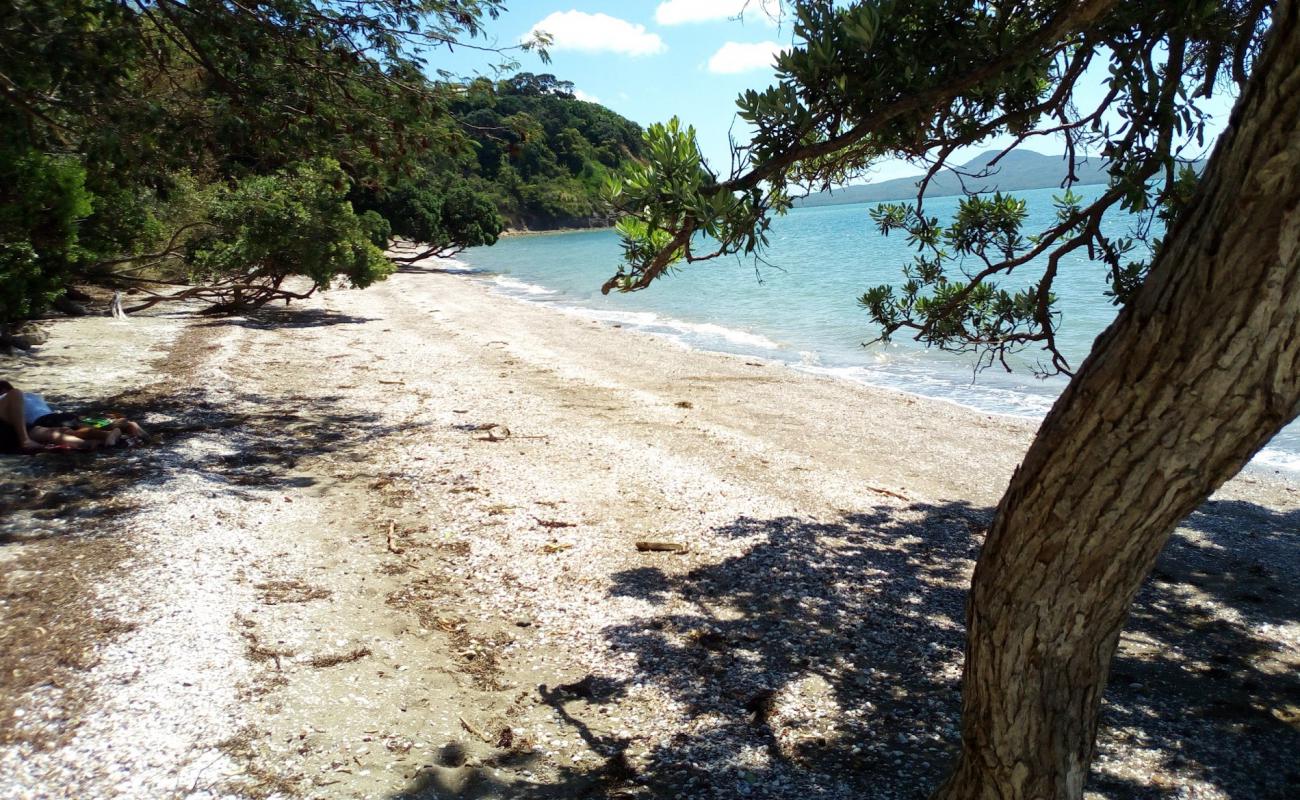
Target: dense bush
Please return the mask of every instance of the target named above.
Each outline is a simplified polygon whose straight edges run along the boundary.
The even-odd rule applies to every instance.
[[[212,205],[208,231],[191,243],[189,257],[197,282],[216,283],[234,278],[250,287],[250,295],[263,286],[278,286],[292,274],[309,278],[316,288],[327,288],[339,279],[361,289],[389,275],[394,268],[376,242],[383,243],[388,231],[387,222],[377,214],[356,215],[346,197],[350,185],[347,176],[333,159],[320,159],[281,170],[272,175],[249,177],[219,192]]]
[[[451,109],[477,144],[475,161],[460,170],[470,187],[492,199],[511,226],[534,228],[603,224],[609,220],[613,211],[601,194],[605,180],[623,165],[642,156],[642,132],[639,126],[602,106],[575,98],[573,84],[548,75],[521,73],[491,85],[480,81],[451,104]]]
[[[352,195],[356,206],[387,221],[391,234],[416,242],[437,245],[445,242],[453,249],[494,244],[505,225],[490,197],[462,182],[442,187],[430,180],[419,183],[406,178],[381,189],[368,188],[356,190]]]
[[[279,285],[293,274],[320,288],[339,280],[363,287],[391,271],[379,252],[390,235],[415,240],[440,253],[493,243],[506,224],[529,227],[586,224],[609,217],[598,190],[611,170],[639,152],[640,129],[604,108],[575,99],[571,84],[527,72],[494,84],[484,79],[465,85],[430,80],[425,73],[427,51],[480,34],[483,22],[501,12],[500,1],[376,0],[357,12],[320,0],[285,0],[276,4],[171,3],[162,8],[143,0],[11,0],[0,36],[0,239],[0,325],[42,312],[70,280],[140,283],[141,279],[208,281],[226,288],[204,294],[229,309],[293,294]],[[361,51],[335,46],[338,41],[365,42]]]
[[[63,279],[80,264],[85,255],[78,242],[77,222],[92,212],[92,198],[85,188],[85,171],[74,158],[53,157],[31,150],[25,152],[0,154],[0,324],[11,322],[42,310],[61,293]]]

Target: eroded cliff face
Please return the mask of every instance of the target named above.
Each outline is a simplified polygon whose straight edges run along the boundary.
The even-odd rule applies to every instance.
[[[503,235],[540,232],[610,228],[617,222],[617,215],[609,213],[598,215],[550,218],[525,215],[509,221]]]

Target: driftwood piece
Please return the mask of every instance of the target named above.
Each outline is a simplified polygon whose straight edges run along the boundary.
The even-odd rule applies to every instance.
[[[223,313],[258,308],[274,300],[304,300],[310,298],[319,287],[314,286],[308,291],[299,293],[280,288],[280,279],[264,279],[264,283],[255,278],[218,282],[208,285],[192,286],[171,294],[156,293],[141,287],[142,291],[149,296],[144,302],[122,310],[127,314],[143,311],[159,303],[188,300],[198,300],[213,304],[202,313]]]
[[[872,492],[882,495],[891,497],[905,501],[909,501],[911,499],[905,495],[898,492],[880,487],[872,486],[868,486],[867,489]]]
[[[307,660],[307,665],[318,669],[331,667],[354,662],[371,655],[372,651],[367,647],[362,646],[343,653],[335,653],[316,655]]]
[[[635,544],[637,550],[641,552],[667,552],[680,554],[688,552],[689,548],[688,545],[678,543],[659,541],[637,541]]]
[[[395,554],[400,555],[404,552],[403,548],[399,547],[394,544],[394,536],[396,525],[395,521],[390,520],[386,538],[386,547],[389,552]]]

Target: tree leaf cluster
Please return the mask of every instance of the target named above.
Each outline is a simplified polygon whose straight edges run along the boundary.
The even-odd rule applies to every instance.
[[[315,288],[327,288],[337,279],[361,289],[389,275],[394,267],[383,253],[391,229],[387,220],[374,212],[352,213],[346,198],[348,181],[338,162],[328,158],[296,163],[273,174],[252,176],[232,186],[220,186],[212,203],[206,232],[189,241],[187,259],[192,268],[191,281],[208,284],[238,274],[246,284],[266,283],[276,287],[293,274],[309,278]]]

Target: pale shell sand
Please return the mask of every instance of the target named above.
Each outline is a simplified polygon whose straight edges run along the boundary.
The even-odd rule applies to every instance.
[[[664,341],[500,297],[468,277],[409,270],[380,285],[230,321],[162,314],[122,324],[98,317],[57,323],[39,358],[5,362],[3,375],[62,401],[139,413],[163,438],[155,447],[83,457],[0,457],[4,503],[0,627],[0,797],[643,797],[920,798],[941,774],[955,743],[965,587],[989,512],[1033,432],[1033,425],[731,356],[686,351]],[[1091,788],[1104,797],[1282,798],[1300,794],[1300,637],[1297,550],[1300,490],[1250,474],[1231,483],[1180,531],[1139,602],[1115,666]],[[688,545],[686,554],[637,550],[638,540]]]

